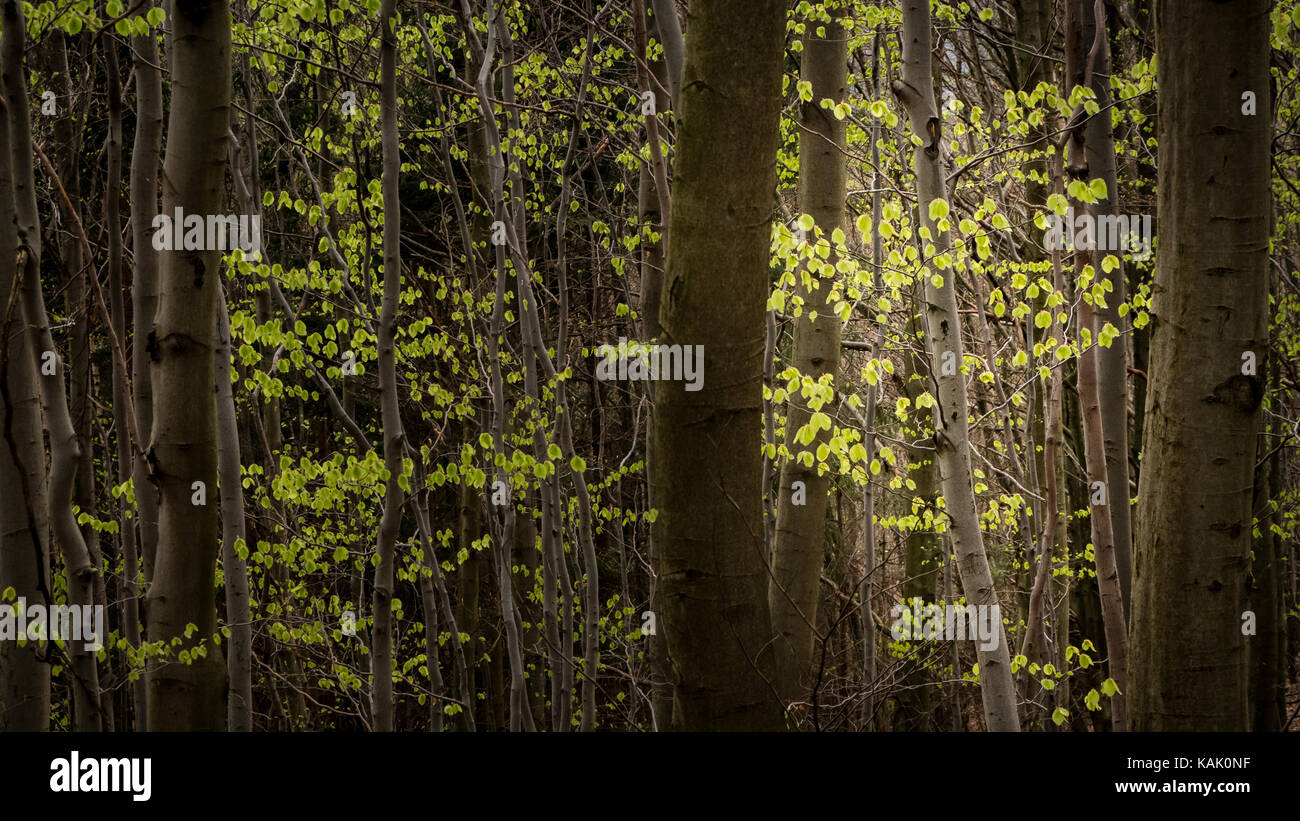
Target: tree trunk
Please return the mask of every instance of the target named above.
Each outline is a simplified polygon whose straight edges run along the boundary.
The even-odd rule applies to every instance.
[[[150,357],[146,341],[152,329],[157,307],[159,257],[152,244],[152,219],[158,213],[159,165],[163,124],[162,93],[157,34],[151,31],[132,38],[133,69],[136,79],[136,124],[130,174],[130,200],[134,270],[132,276],[133,336],[132,392],[138,430],[143,442],[148,442],[151,436],[153,409]],[[132,477],[138,513],[139,560],[143,562],[145,578],[152,580],[158,534],[158,494],[137,460]],[[138,706],[143,707],[144,681],[139,679],[137,697]],[[145,714],[141,711],[136,729],[145,730]],[[131,640],[138,646],[138,636]]]
[[[8,121],[0,118],[0,412],[3,416],[3,442],[0,446],[0,568],[0,591],[13,587],[15,600],[0,600],[0,605],[16,607],[21,599],[27,606],[52,604],[48,586],[47,530],[48,522],[45,458],[37,370],[15,293],[19,285],[14,264],[18,242],[16,233]],[[36,732],[50,729],[50,666],[38,654],[42,646],[33,640],[20,648],[18,641],[0,641],[0,732]]]
[[[1117,688],[1111,702],[1113,727],[1118,733],[1127,730],[1127,635],[1119,551],[1116,547],[1111,510],[1117,505],[1128,508],[1127,471],[1118,489],[1110,477],[1099,377],[1103,347],[1100,342],[1104,315],[1096,304],[1099,290],[1092,285],[1103,282],[1102,260],[1107,254],[1088,247],[1075,247],[1075,278],[1083,290],[1078,303],[1081,344],[1077,380],[1089,501],[1089,518],[1100,603],[1107,648],[1107,669]],[[1066,86],[1092,86],[1094,64],[1102,49],[1090,48],[1085,36],[1085,0],[1070,0],[1066,10]],[[1097,137],[1111,147],[1109,186],[1114,184],[1113,145],[1109,140],[1109,128],[1087,128],[1081,123],[1070,132],[1067,166],[1075,179],[1086,181],[1090,175],[1089,160],[1100,152],[1094,145],[1092,153],[1083,149],[1089,137]],[[1126,373],[1120,368],[1120,416],[1116,424],[1124,426],[1127,400],[1122,390]],[[1071,199],[1077,212],[1087,211],[1084,201]],[[1116,456],[1126,464],[1126,449]],[[1075,122],[1080,122],[1082,107],[1075,112]],[[1117,346],[1123,359],[1123,337]],[[1099,31],[1104,50],[1104,25]],[[1096,212],[1115,209],[1102,206]]]
[[[373,592],[372,705],[374,730],[391,732],[394,728],[392,682],[392,602],[396,543],[399,532],[404,495],[401,483],[405,438],[401,424],[395,357],[395,341],[398,305],[401,293],[400,218],[399,184],[400,164],[397,122],[396,55],[396,0],[384,0],[380,9],[381,43],[381,123],[383,170],[382,190],[385,217],[383,231],[384,288],[379,331],[379,371],[384,463],[389,474],[386,484],[383,512],[377,542],[378,561]]]
[[[972,480],[969,448],[967,391],[964,376],[960,318],[957,306],[955,269],[929,272],[924,284],[926,305],[926,340],[932,375],[937,384],[936,447],[940,477],[958,569],[968,604],[990,607],[999,603],[983,543]],[[903,10],[903,54],[902,81],[895,84],[895,91],[906,108],[915,135],[920,141],[913,154],[920,214],[934,248],[926,257],[930,259],[949,250],[948,236],[928,214],[932,202],[948,199],[941,159],[941,121],[935,106],[931,76],[930,7],[928,0],[905,0]],[[990,731],[1019,731],[1019,724],[1005,631],[999,618],[996,649],[979,649],[979,669],[985,714]],[[943,286],[935,286],[934,275],[943,275]]]
[[[64,362],[57,352],[47,316],[40,275],[42,244],[34,174],[33,146],[23,58],[26,30],[21,6],[12,0],[3,3],[3,36],[0,51],[10,134],[9,146],[18,242],[16,275],[20,281],[23,320],[28,328],[30,352],[35,361],[51,451],[48,503],[49,521],[64,558],[70,604],[87,607],[94,605],[94,584],[97,573],[72,508],[80,453],[67,399]],[[74,677],[74,727],[79,731],[99,731],[102,727],[95,654],[84,641],[67,643]]]
[[[237,416],[231,380],[232,345],[228,312],[224,292],[219,292],[216,345],[214,355],[217,413],[222,540],[221,544],[226,606],[226,621],[230,631],[228,664],[228,722],[231,733],[252,731],[252,664],[250,594],[246,561],[238,555],[239,544],[246,539],[241,457]]]
[[[812,99],[801,104],[799,148],[799,208],[814,219],[817,236],[809,236],[808,261],[800,270],[798,292],[804,298],[803,315],[796,317],[791,362],[802,378],[817,383],[829,375],[832,391],[839,372],[841,321],[829,301],[837,274],[835,264],[839,258],[831,236],[844,222],[846,191],[846,124],[821,105],[824,98],[841,105],[846,95],[848,40],[840,21],[834,16],[825,26],[809,24],[804,40],[801,77],[811,85]],[[832,426],[821,427],[805,446],[798,441],[800,430],[818,413],[836,406],[835,395],[813,394],[813,400],[798,392],[791,394],[785,428],[785,443],[790,453],[782,464],[777,495],[776,535],[768,597],[775,640],[776,688],[785,706],[804,699],[810,683],[821,575],[825,555],[827,502],[832,473],[819,470],[815,453],[831,440]],[[810,249],[829,244],[831,253],[824,259]]]
[[[703,389],[687,393],[682,382],[657,382],[653,494],[662,609],[658,622],[665,635],[674,673],[674,730],[782,729],[780,702],[769,686],[771,667],[761,488],[761,427],[765,305],[768,297],[769,246],[779,116],[786,3],[776,0],[701,0],[693,4],[686,42],[669,234],[668,265],[660,317],[666,343],[705,346]]]
[[[148,452],[152,482],[159,492],[158,542],[152,583],[148,595],[148,640],[166,643],[171,649],[192,654],[189,663],[170,657],[148,671],[148,727],[152,731],[221,730],[227,726],[223,701],[225,669],[216,644],[215,567],[219,544],[217,507],[206,498],[217,491],[218,459],[214,370],[214,353],[221,252],[210,249],[201,251],[168,251],[162,256],[157,311],[148,346],[152,362],[153,428]],[[163,173],[163,214],[218,215],[224,202],[231,77],[231,18],[227,0],[177,4],[177,15],[172,18],[174,49],[169,137]]]
[[[1128,378],[1130,333],[1120,333],[1106,346],[1096,351],[1097,386],[1102,428],[1109,510],[1120,591],[1126,618],[1131,610],[1132,546],[1128,424]],[[1089,72],[1100,112],[1088,119],[1085,131],[1085,154],[1090,178],[1105,181],[1107,194],[1087,210],[1094,218],[1119,214],[1119,198],[1116,157],[1111,112],[1111,64],[1108,31],[1105,16],[1098,20],[1095,12],[1100,4],[1082,0],[1082,45],[1096,50]],[[1099,265],[1108,252],[1096,253],[1093,263],[1097,270],[1097,280],[1111,283],[1103,303],[1095,307],[1097,331],[1108,323],[1121,332],[1127,323],[1119,315],[1119,306],[1127,300],[1123,252],[1112,252],[1119,265],[1107,273]]]
[[[1267,343],[1268,243],[1270,231],[1269,4],[1263,0],[1227,3],[1159,1],[1157,8],[1157,50],[1159,54],[1159,216],[1161,229],[1153,293],[1155,313],[1138,513],[1139,528],[1133,618],[1133,729],[1141,731],[1244,731],[1247,727],[1246,639],[1241,631],[1252,524],[1251,488],[1263,385],[1261,374]],[[1242,114],[1242,96],[1247,90],[1259,96],[1260,116]]]

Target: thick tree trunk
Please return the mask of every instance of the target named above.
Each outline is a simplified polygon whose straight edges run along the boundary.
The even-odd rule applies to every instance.
[[[786,5],[778,0],[700,0],[692,5],[686,45],[669,235],[668,264],[660,316],[666,344],[705,346],[704,382],[701,390],[687,392],[682,382],[657,382],[653,497],[662,608],[658,624],[665,633],[674,676],[674,729],[781,729],[780,703],[769,684],[772,666],[762,510],[760,442],[765,312]]]
[[[812,100],[802,103],[799,145],[799,208],[814,219],[816,236],[809,235],[808,263],[800,268],[798,292],[803,298],[803,315],[796,317],[791,362],[803,378],[817,383],[829,374],[832,391],[840,363],[841,320],[828,302],[837,276],[833,234],[844,223],[847,169],[846,124],[821,105],[826,98],[839,105],[846,97],[848,42],[842,25],[835,17],[825,26],[808,24],[802,56],[801,79],[811,84]],[[815,414],[835,407],[836,398],[815,393],[813,401],[798,391],[790,399],[785,428],[785,443],[790,453],[782,464],[777,495],[776,534],[768,596],[775,642],[776,688],[785,705],[804,700],[810,682],[821,575],[825,555],[827,503],[832,473],[819,470],[815,453],[831,439],[831,426],[821,427],[809,443],[802,446],[797,437]],[[811,247],[831,246],[828,258],[811,252]]]
[[[1139,526],[1133,618],[1133,729],[1141,731],[1241,731],[1247,728],[1246,638],[1241,630],[1252,525],[1251,492],[1263,387],[1262,373],[1267,343],[1268,243],[1270,231],[1269,4],[1263,0],[1224,3],[1160,0],[1157,7],[1157,48],[1159,55],[1159,241],[1153,297],[1155,317],[1150,350],[1150,377],[1137,522]],[[1245,91],[1258,95],[1260,116],[1241,112]]]
[[[148,346],[152,362],[153,424],[148,454],[152,482],[159,492],[158,543],[152,583],[148,595],[148,637],[151,642],[180,640],[176,653],[204,648],[186,663],[173,656],[148,671],[148,727],[152,731],[221,730],[227,726],[223,702],[225,670],[220,650],[211,640],[216,633],[215,568],[220,539],[215,495],[218,485],[218,457],[214,371],[214,352],[221,252],[212,249],[163,252],[157,310]],[[231,18],[227,0],[175,4],[178,14],[171,20],[175,44],[168,140],[163,177],[163,214],[219,215],[224,202],[231,77]]]

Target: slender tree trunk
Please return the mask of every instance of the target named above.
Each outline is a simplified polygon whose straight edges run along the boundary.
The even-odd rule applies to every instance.
[[[809,238],[808,260],[798,273],[804,313],[796,318],[791,363],[803,378],[818,384],[829,375],[832,395],[792,393],[785,424],[785,443],[790,453],[782,464],[777,495],[776,538],[768,596],[774,634],[778,692],[786,706],[804,699],[811,678],[821,574],[825,556],[827,502],[832,473],[819,470],[815,453],[831,440],[831,426],[821,427],[805,445],[798,436],[815,415],[835,406],[834,390],[840,362],[841,320],[830,303],[839,257],[831,237],[844,223],[847,172],[846,123],[820,104],[826,99],[840,105],[846,96],[848,40],[837,15],[825,26],[809,24],[803,45],[801,77],[811,85],[812,99],[801,104],[799,148],[799,208],[813,218],[818,236]],[[810,252],[811,247],[830,245],[828,258]]]
[[[1272,499],[1279,494],[1281,476],[1279,470],[1282,447],[1278,446],[1256,467],[1253,509],[1258,522],[1259,538],[1254,540],[1249,605],[1257,620],[1255,635],[1249,638],[1249,669],[1251,677],[1251,698],[1253,703],[1250,729],[1255,732],[1279,732],[1287,721],[1285,604],[1283,595],[1284,561],[1282,557],[1280,536],[1271,530],[1279,518],[1272,505]],[[1278,371],[1275,357],[1270,356],[1269,369],[1270,381],[1276,383]],[[1262,437],[1261,445],[1262,452],[1274,437]]]
[[[132,276],[133,334],[132,394],[139,434],[144,442],[150,441],[153,416],[152,380],[147,339],[153,327],[157,306],[159,256],[152,244],[152,220],[158,212],[159,168],[163,122],[161,76],[157,33],[150,31],[132,38],[133,70],[136,80],[136,124],[130,174],[130,201],[134,268]],[[158,494],[138,460],[132,474],[138,521],[139,558],[143,563],[145,578],[152,580],[158,534]],[[144,708],[144,681],[141,677],[136,684],[134,693],[138,707]],[[146,730],[144,711],[137,715],[137,730]],[[138,647],[139,635],[129,639]]]
[[[10,157],[18,240],[16,277],[20,280],[22,316],[28,328],[30,352],[35,361],[51,451],[48,504],[49,521],[64,558],[70,603],[82,607],[93,606],[96,570],[72,509],[80,449],[68,405],[63,359],[58,354],[47,317],[40,273],[42,242],[36,196],[32,142],[23,55],[26,34],[25,21],[19,2],[8,0],[3,5],[3,36],[0,40],[0,64],[2,68],[10,134]],[[67,642],[74,680],[74,728],[80,731],[99,731],[102,727],[95,653],[83,642]]]
[[[0,592],[13,587],[15,600],[0,603],[14,608],[21,599],[26,607],[50,604],[47,537],[48,521],[45,459],[37,368],[15,290],[20,287],[15,264],[18,242],[15,221],[9,122],[0,117],[0,409],[3,438],[0,448],[0,557]],[[0,732],[36,732],[50,729],[50,666],[41,655],[42,644],[32,641],[21,647],[17,641],[0,641]]]
[[[120,213],[122,186],[122,96],[117,39],[106,38],[101,42],[104,48],[109,118],[106,146],[107,168],[104,203],[104,218],[109,254],[108,258],[110,314],[113,331],[118,341],[127,339],[122,235]],[[112,404],[116,437],[116,474],[105,471],[112,478],[110,484],[120,485],[129,480],[134,462],[131,438],[126,433],[131,427],[128,414],[134,413],[127,400],[128,385],[126,367],[125,362],[112,370]],[[132,576],[114,591],[114,599],[121,599],[123,632],[139,640],[138,592]],[[138,569],[135,531],[126,515],[128,503],[124,495],[118,502],[119,550],[124,564]],[[100,702],[106,718],[106,730],[111,730],[108,722],[114,723],[112,693],[107,691]],[[139,693],[143,695],[143,684],[138,678],[131,686],[132,697],[137,692],[136,683],[140,684]],[[143,716],[143,700],[136,706],[142,708],[134,715],[137,719]],[[123,728],[129,726],[129,715],[123,717]]]
[[[405,439],[401,423],[395,357],[395,338],[402,279],[400,249],[401,231],[399,191],[400,162],[397,122],[396,32],[396,0],[384,0],[380,8],[381,44],[381,132],[382,136],[384,229],[383,234],[384,286],[379,332],[379,373],[382,416],[384,462],[389,475],[386,485],[383,513],[377,543],[378,562],[373,592],[373,612],[374,620],[372,657],[373,693],[372,700],[373,726],[376,731],[393,731],[392,655],[393,649],[392,601],[396,542],[399,532],[404,494],[400,483],[403,467],[402,455]]]
[[[936,445],[941,484],[962,586],[969,604],[988,607],[998,605],[997,594],[985,551],[976,506],[970,466],[967,393],[963,365],[961,322],[957,307],[955,270],[931,271],[925,282],[926,336],[932,376],[937,384]],[[949,247],[948,236],[928,214],[932,202],[948,199],[941,157],[942,140],[941,123],[935,106],[931,76],[931,33],[929,0],[905,0],[903,7],[903,56],[902,79],[894,88],[906,109],[915,135],[921,143],[913,151],[919,213],[934,245],[928,258],[945,253]],[[979,649],[980,681],[989,731],[1019,731],[1019,724],[1005,631],[998,619],[998,641],[995,649]],[[943,275],[943,286],[935,286],[935,274]]]
[[[1262,368],[1267,344],[1268,243],[1270,231],[1269,4],[1263,0],[1223,3],[1158,1],[1156,34],[1159,65],[1159,243],[1153,296],[1155,313],[1137,521],[1139,525],[1133,620],[1133,729],[1141,731],[1241,731],[1247,729],[1246,639],[1241,632],[1251,534],[1251,488],[1263,388]],[[1261,115],[1243,115],[1242,97],[1247,90],[1258,96]]]
[[[215,568],[220,541],[217,508],[207,497],[218,490],[218,456],[214,369],[214,352],[221,257],[220,251],[166,251],[161,259],[157,312],[147,344],[152,362],[153,426],[148,452],[152,482],[159,492],[158,541],[153,580],[148,593],[148,638],[171,647],[173,638],[182,640],[176,651],[192,655],[188,663],[172,656],[148,671],[148,727],[152,731],[219,730],[227,727],[223,699],[225,670],[219,647],[211,641],[216,633]],[[224,202],[231,79],[231,18],[227,0],[178,4],[172,22],[174,39],[169,137],[163,173],[163,214],[218,215]]]
[[[225,589],[226,619],[230,631],[228,663],[228,724],[231,732],[247,732],[252,730],[252,664],[250,594],[246,561],[239,554],[239,547],[246,539],[241,459],[237,415],[231,380],[232,349],[230,324],[224,292],[219,290],[216,345],[214,353],[217,412],[221,517],[222,521],[222,563]]]
[[[1128,504],[1126,470],[1121,489],[1115,490],[1108,468],[1099,374],[1102,345],[1099,340],[1105,319],[1096,303],[1099,290],[1091,285],[1103,281],[1102,260],[1107,255],[1090,247],[1075,247],[1075,279],[1085,289],[1078,302],[1082,352],[1079,356],[1077,381],[1093,552],[1107,649],[1107,669],[1118,690],[1111,699],[1111,716],[1115,732],[1127,730],[1127,630],[1118,553],[1113,532],[1112,507]],[[1070,0],[1066,8],[1066,85],[1090,87],[1100,50],[1085,39],[1085,0]],[[1084,149],[1091,137],[1112,146],[1110,185],[1114,185],[1113,146],[1107,139],[1109,129],[1089,128],[1082,124],[1083,108],[1076,109],[1073,122],[1080,123],[1068,133],[1069,152],[1066,165],[1074,179],[1085,181],[1091,176],[1089,160],[1100,152],[1096,146],[1090,153]],[[1123,393],[1125,374],[1121,368],[1120,427],[1125,423],[1126,398]],[[1088,210],[1083,200],[1071,199],[1077,213]],[[1117,457],[1126,464],[1126,449]],[[1122,356],[1124,342],[1121,336],[1118,346]],[[1104,25],[1098,30],[1104,44]]]
[[[686,41],[669,235],[668,264],[660,316],[667,344],[703,345],[705,355],[703,388],[688,393],[681,382],[657,382],[653,495],[662,607],[658,626],[664,631],[674,672],[674,729],[781,729],[780,701],[769,684],[772,666],[763,531],[760,442],[765,311],[786,4],[777,0],[700,0],[694,4]]]
[[[1132,565],[1131,492],[1129,472],[1128,403],[1129,333],[1120,333],[1109,345],[1096,351],[1097,386],[1102,428],[1109,510],[1120,591],[1126,618],[1131,610]],[[1082,45],[1095,51],[1089,71],[1100,112],[1089,118],[1085,131],[1085,154],[1090,177],[1105,181],[1107,195],[1088,208],[1094,218],[1116,216],[1119,212],[1117,166],[1111,114],[1111,60],[1104,5],[1082,0]],[[1095,307],[1097,331],[1108,323],[1117,331],[1123,331],[1126,323],[1119,313],[1119,306],[1127,300],[1123,252],[1112,252],[1118,264],[1107,273],[1099,265],[1108,252],[1096,253],[1093,263],[1097,270],[1097,278],[1110,284],[1103,303]],[[1095,14],[1098,8],[1104,11],[1100,20]]]
[[[664,58],[674,112],[678,111],[681,98],[681,87],[685,49],[681,26],[676,11],[676,0],[650,0],[658,38],[663,47]]]

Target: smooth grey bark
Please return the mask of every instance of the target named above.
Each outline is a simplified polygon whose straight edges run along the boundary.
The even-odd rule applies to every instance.
[[[492,212],[497,218],[492,228],[494,235],[499,230],[506,232],[505,243],[493,238],[497,271],[495,299],[489,341],[489,357],[491,361],[490,387],[493,404],[493,447],[496,460],[495,480],[509,489],[509,477],[505,467],[505,393],[499,351],[504,329],[504,305],[509,274],[506,263],[508,252],[521,248],[524,226],[521,181],[516,171],[511,179],[512,194],[520,198],[516,209],[507,202],[504,191],[507,170],[490,91],[490,77],[499,34],[507,38],[505,48],[509,48],[509,26],[507,21],[498,21],[493,2],[487,4],[487,46],[480,42],[471,22],[473,18],[467,0],[462,0],[460,8],[461,20],[471,47],[473,64],[479,67],[474,83],[481,120],[490,183]],[[510,731],[535,729],[526,693],[521,646],[511,579],[510,554],[516,523],[516,510],[512,500],[504,506],[498,542],[498,584],[510,666]],[[530,272],[517,255],[514,260],[521,302],[532,298],[523,292]],[[503,80],[503,98],[513,102],[513,74],[511,69]],[[531,349],[530,366],[536,361],[537,348],[531,345],[528,322],[524,319],[525,349]],[[566,686],[563,698],[568,699]]]
[[[796,274],[804,312],[795,319],[790,363],[803,378],[818,383],[828,375],[833,392],[840,364],[841,320],[830,303],[838,272],[834,267],[840,256],[832,242],[832,234],[844,223],[847,174],[847,124],[821,105],[827,98],[837,105],[847,97],[848,39],[838,16],[844,13],[841,8],[826,25],[808,24],[802,55],[801,79],[811,84],[812,99],[801,104],[799,139],[799,209],[814,219],[814,235],[810,236],[807,259]],[[775,640],[776,687],[786,706],[802,700],[811,682],[821,575],[826,553],[826,514],[832,473],[819,471],[815,454],[820,446],[831,441],[831,428],[821,428],[806,446],[798,440],[799,432],[821,408],[834,408],[835,396],[815,402],[797,392],[790,397],[785,423],[785,445],[789,452],[781,467],[777,498],[776,532],[768,597]],[[811,250],[824,244],[831,248],[825,260]],[[812,457],[810,465],[799,458],[803,452]],[[797,495],[794,483],[802,485]]]
[[[103,214],[108,247],[110,318],[114,334],[119,341],[127,339],[125,307],[124,264],[121,224],[122,162],[122,94],[117,41],[113,38],[103,38],[109,114],[108,134],[106,142],[107,168]],[[114,484],[120,485],[128,482],[134,463],[130,436],[123,434],[132,427],[127,415],[135,413],[128,399],[129,386],[125,360],[112,370],[112,405],[116,430],[116,475],[105,469]],[[135,528],[127,518],[128,502],[124,495],[118,502],[119,535],[118,540],[119,553],[128,572],[139,567]],[[122,631],[138,644],[139,638],[138,592],[132,577],[126,579],[113,593],[122,600]],[[138,678],[130,683],[135,717],[142,716],[144,711],[144,681]],[[105,729],[111,732],[115,723],[111,691],[100,698],[106,721]],[[123,726],[129,726],[128,717],[124,716]]]
[[[217,632],[215,570],[220,544],[217,507],[208,497],[218,489],[218,458],[214,368],[214,352],[221,257],[220,250],[162,252],[156,316],[146,344],[151,358],[153,422],[148,452],[150,480],[159,493],[158,542],[153,577],[148,594],[148,640],[165,643],[174,655],[152,665],[147,673],[148,724],[150,731],[223,730],[228,725],[224,702],[225,666],[213,637]],[[227,166],[226,147],[231,89],[231,17],[227,0],[175,3],[176,16],[171,18],[174,39],[167,149],[164,163],[162,213],[221,214],[224,198]],[[178,659],[182,651],[191,651],[189,664]]]
[[[979,606],[997,606],[997,594],[984,546],[971,475],[968,421],[969,408],[963,362],[961,324],[956,295],[956,270],[943,271],[943,287],[935,287],[932,275],[925,278],[925,317],[926,343],[933,378],[937,386],[936,431],[937,459],[954,552],[967,602]],[[918,144],[913,151],[920,218],[930,234],[925,259],[945,253],[949,247],[948,231],[940,231],[928,211],[934,200],[949,200],[942,165],[942,127],[934,100],[931,65],[930,0],[905,0],[903,7],[903,53],[902,78],[893,88],[905,107]],[[985,717],[990,731],[1019,731],[1014,684],[1010,672],[1010,658],[1004,628],[998,624],[999,640],[994,650],[979,649],[980,678]]]
[[[680,20],[676,13],[676,0],[651,0],[653,16],[659,41],[662,45],[673,109],[677,111],[680,101],[685,49]]]
[[[1126,618],[1131,610],[1132,568],[1131,491],[1129,471],[1128,405],[1128,378],[1130,333],[1125,332],[1127,323],[1119,314],[1119,307],[1127,298],[1123,253],[1113,252],[1118,265],[1107,273],[1101,269],[1100,262],[1107,252],[1099,252],[1094,260],[1099,280],[1109,282],[1111,287],[1102,305],[1096,306],[1097,330],[1108,323],[1121,332],[1109,345],[1096,351],[1097,386],[1102,429],[1109,508],[1120,592]],[[1091,50],[1090,83],[1101,111],[1088,119],[1085,131],[1085,156],[1090,178],[1105,180],[1107,195],[1087,208],[1094,217],[1109,217],[1119,213],[1117,166],[1111,112],[1111,60],[1104,4],[1082,0],[1082,43]]]
[[[1264,386],[1261,370],[1247,368],[1248,353],[1262,370],[1268,342],[1268,249],[1271,224],[1269,90],[1269,3],[1263,0],[1227,3],[1158,1],[1155,34],[1159,60],[1159,241],[1153,290],[1154,321],[1139,491],[1137,555],[1132,626],[1132,725],[1138,731],[1245,731],[1248,726],[1246,638],[1241,631],[1252,526],[1251,491]],[[1242,97],[1248,90],[1258,95],[1260,116],[1242,114]]]
[[[1114,541],[1112,509],[1118,505],[1127,506],[1127,477],[1118,491],[1112,485],[1107,463],[1102,396],[1099,383],[1101,349],[1098,337],[1103,325],[1090,284],[1087,292],[1081,294],[1078,306],[1083,349],[1079,356],[1077,382],[1089,503],[1089,518],[1101,611],[1107,646],[1107,670],[1118,689],[1110,703],[1114,731],[1127,731],[1127,636],[1118,551]],[[1066,82],[1086,87],[1093,85],[1093,73],[1100,47],[1084,39],[1084,10],[1088,0],[1070,0],[1066,8]],[[1088,161],[1093,156],[1082,150],[1090,135],[1104,141],[1106,134],[1091,135],[1081,123],[1070,131],[1067,167],[1075,179],[1090,177]],[[1102,268],[1102,252],[1087,248],[1075,248],[1075,281],[1080,283],[1090,263],[1094,269],[1090,282],[1097,282]],[[1076,211],[1087,211],[1087,204],[1072,199]],[[1080,122],[1083,110],[1078,108],[1073,122]],[[1104,40],[1104,27],[1099,30],[1098,45]],[[1126,396],[1120,406],[1126,409]]]
[[[654,112],[646,114],[646,142],[650,149],[651,161],[640,166],[638,194],[638,227],[641,232],[640,301],[641,339],[652,340],[661,335],[659,316],[666,259],[666,219],[669,212],[669,187],[666,164],[660,144],[659,114],[672,108],[669,69],[664,58],[649,60],[648,68],[638,63],[639,87],[643,95],[648,91],[653,94]],[[652,721],[655,728],[666,728],[671,722],[672,698],[669,663],[664,632],[656,630],[648,639],[650,664]],[[644,3],[636,0],[633,10],[638,52],[644,56],[649,43],[642,12]],[[647,388],[647,408],[652,420],[646,427],[646,453],[653,452],[653,391]],[[649,600],[651,613],[657,611],[659,584],[652,571]],[[656,542],[651,534],[648,545],[651,567],[658,567]],[[666,25],[678,27],[675,11],[670,2],[665,4],[672,20]],[[652,466],[647,461],[647,484],[653,483]],[[680,28],[674,28],[677,34],[677,45],[680,50]],[[653,241],[647,232],[657,233],[660,239]],[[660,42],[664,43],[665,35],[659,31]],[[657,24],[659,16],[650,19]]]

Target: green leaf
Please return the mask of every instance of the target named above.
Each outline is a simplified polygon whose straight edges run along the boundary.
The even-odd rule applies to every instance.
[[[583,473],[586,469],[586,464],[583,458],[575,455],[570,461],[570,466],[573,471],[577,473]]]
[[[1092,711],[1096,711],[1100,709],[1100,695],[1096,689],[1091,689],[1087,694],[1084,699],[1086,707]]]
[[[946,218],[949,213],[949,206],[947,202],[941,198],[937,198],[929,204],[928,214],[931,221],[937,221]]]
[[[1068,718],[1069,714],[1068,710],[1057,706],[1052,715],[1052,719],[1055,725],[1059,726],[1062,725],[1066,718]]]
[[[1107,678],[1102,685],[1102,690],[1103,694],[1109,697],[1111,697],[1120,692],[1117,685],[1113,678]]]

